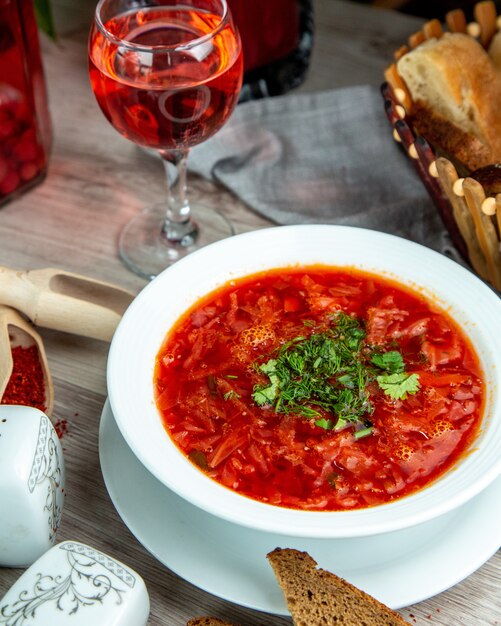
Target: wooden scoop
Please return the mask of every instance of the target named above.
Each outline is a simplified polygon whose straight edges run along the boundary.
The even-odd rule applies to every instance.
[[[25,348],[36,345],[41,366],[43,371],[45,392],[45,412],[49,417],[53,411],[54,397],[53,384],[42,339],[27,321],[16,311],[8,307],[0,305],[0,401],[4,393],[13,371],[12,349],[18,346]]]
[[[79,275],[52,268],[28,271],[19,271],[0,266],[0,303],[21,311],[36,325],[43,327],[67,332],[91,338],[110,341],[117,326],[124,312],[134,297],[133,294],[114,285]]]

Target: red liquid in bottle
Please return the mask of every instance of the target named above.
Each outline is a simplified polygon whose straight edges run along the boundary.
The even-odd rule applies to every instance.
[[[123,135],[136,143],[153,148],[167,150],[194,146],[211,136],[224,124],[236,105],[242,81],[243,62],[238,36],[230,24],[194,47],[188,45],[185,52],[170,52],[161,46],[179,46],[212,33],[222,20],[219,16],[189,8],[177,8],[161,7],[128,12],[108,21],[105,26],[108,32],[135,45],[127,46],[111,40],[94,27],[91,33],[89,48],[91,85],[100,106],[110,123]],[[153,54],[149,46],[159,46]]]
[[[241,35],[244,59],[244,70],[247,71],[264,66],[281,59],[292,53],[298,44],[299,34],[299,5],[297,0],[227,0]]]
[[[47,105],[45,85],[39,48],[37,27],[32,2],[28,0],[0,0],[0,205],[42,180],[46,172],[47,162],[51,141],[51,128]]]

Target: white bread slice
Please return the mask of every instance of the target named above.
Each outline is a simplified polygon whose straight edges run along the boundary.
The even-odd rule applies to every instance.
[[[497,161],[501,161],[501,117],[498,112],[501,95],[501,76],[485,49],[472,37],[459,33],[446,33],[439,39],[430,39],[402,56],[397,63],[397,71],[409,89],[413,104],[409,115],[419,133],[455,157],[472,170]]]
[[[317,567],[317,563],[308,553],[288,548],[284,549],[277,548],[267,555],[269,561],[284,595],[295,626],[322,626],[338,624],[345,626],[409,626],[407,622],[397,613],[364,592],[332,573]]]

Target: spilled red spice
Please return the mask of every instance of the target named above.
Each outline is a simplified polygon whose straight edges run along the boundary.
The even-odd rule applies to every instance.
[[[17,346],[12,348],[13,370],[10,378],[0,402],[1,404],[24,405],[34,407],[44,412],[46,412],[44,375],[37,346],[33,345],[28,347]]]
[[[68,425],[67,421],[63,419],[58,419],[54,425],[54,427],[59,438],[59,439],[63,438],[61,437],[68,432]]]

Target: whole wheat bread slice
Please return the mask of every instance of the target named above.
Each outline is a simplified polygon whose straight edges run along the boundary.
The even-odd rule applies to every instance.
[[[404,626],[409,624],[400,615],[372,597],[331,572],[318,568],[314,559],[307,553],[292,549],[283,549],[277,548],[267,555],[269,561],[284,595],[295,626],[328,626],[332,625],[353,626]]]

